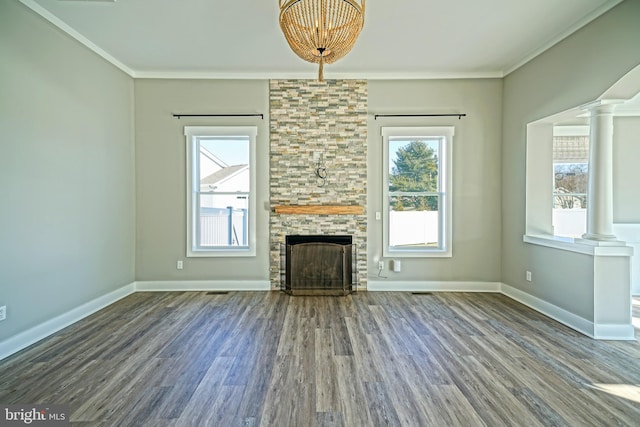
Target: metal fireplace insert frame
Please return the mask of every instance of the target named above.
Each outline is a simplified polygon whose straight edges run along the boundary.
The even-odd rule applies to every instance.
[[[357,250],[351,235],[286,235],[285,244],[281,245],[281,264],[280,268],[281,282],[281,289],[291,295],[319,295],[340,296],[347,295],[355,291],[357,287]]]

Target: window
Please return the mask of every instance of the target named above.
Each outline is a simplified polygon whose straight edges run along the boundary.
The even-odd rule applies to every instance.
[[[256,126],[234,127],[216,126],[202,127],[186,126],[185,131],[187,146],[187,256],[194,257],[221,256],[255,256],[255,154]]]
[[[384,174],[383,192],[384,214],[384,246],[383,255],[389,257],[399,256],[408,257],[448,257],[452,256],[451,238],[451,144],[454,133],[454,127],[382,127],[383,142]]]
[[[571,251],[586,253],[580,238],[586,230],[588,192],[590,121],[588,117],[584,117],[584,108],[578,107],[555,114],[527,124],[526,131],[526,152],[525,233],[523,237],[524,242]]]
[[[554,126],[553,145],[553,216],[552,220],[554,235],[568,237],[581,237],[586,231],[586,221],[589,143],[588,127],[582,126]]]

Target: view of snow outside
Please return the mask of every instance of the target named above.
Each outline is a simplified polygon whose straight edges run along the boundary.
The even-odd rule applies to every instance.
[[[553,209],[552,222],[554,230],[554,235],[558,236],[578,238],[582,236],[586,231],[586,209]]]
[[[588,163],[554,163],[554,201],[552,221],[554,231],[554,235],[566,237],[581,237],[586,231],[586,217],[587,197],[588,175]]]

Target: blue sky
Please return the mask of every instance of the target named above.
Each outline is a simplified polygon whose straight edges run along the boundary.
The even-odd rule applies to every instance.
[[[249,164],[249,140],[247,139],[240,140],[236,139],[220,139],[216,140],[201,140],[201,145],[230,166],[242,164]]]

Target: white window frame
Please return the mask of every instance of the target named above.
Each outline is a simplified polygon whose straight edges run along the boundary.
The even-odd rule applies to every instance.
[[[577,127],[572,130],[589,128],[585,123],[575,124],[582,116],[583,112],[581,108],[577,107],[526,124],[526,174],[525,197],[525,233],[522,240],[526,243],[567,251],[592,255],[597,247],[584,239],[560,236],[554,233],[552,217],[553,209],[553,142],[554,128],[569,123]]]
[[[429,126],[425,127],[382,127],[381,131],[383,142],[383,179],[382,186],[383,208],[383,256],[392,258],[409,257],[452,257],[452,148],[455,131],[454,126]],[[440,199],[439,220],[439,246],[414,249],[389,247],[389,214],[390,210],[389,201],[389,139],[395,137],[401,137],[422,139],[427,138],[441,138],[439,150],[439,193]]]
[[[257,126],[184,126],[184,132],[186,143],[186,167],[187,195],[186,199],[187,211],[187,257],[256,257],[256,148]],[[200,155],[195,149],[199,138],[212,137],[235,137],[244,136],[249,138],[249,155],[250,181],[248,223],[248,246],[233,247],[229,246],[212,248],[208,247],[197,247],[195,217],[198,211],[195,205],[197,201],[195,196],[200,188],[199,177],[194,175],[196,156]]]
[[[554,125],[553,128],[551,144],[553,153],[556,137],[589,137],[590,133],[590,129],[589,125]],[[588,158],[581,162],[554,162],[553,155],[551,160],[553,173],[552,184],[552,225],[553,235],[557,237],[572,237],[559,231],[555,220],[558,208],[554,207],[556,206],[555,200],[557,196],[562,196],[564,193],[556,193],[555,180],[555,169],[557,164],[583,164],[587,165],[587,172],[589,167],[589,163]],[[583,217],[582,219],[585,224],[585,228],[579,236],[575,236],[574,238],[578,238],[586,232],[586,211],[587,207],[586,204],[582,208]],[[586,200],[588,200],[587,188],[584,193],[577,194],[579,195],[584,195]],[[530,172],[534,172],[532,169]]]

